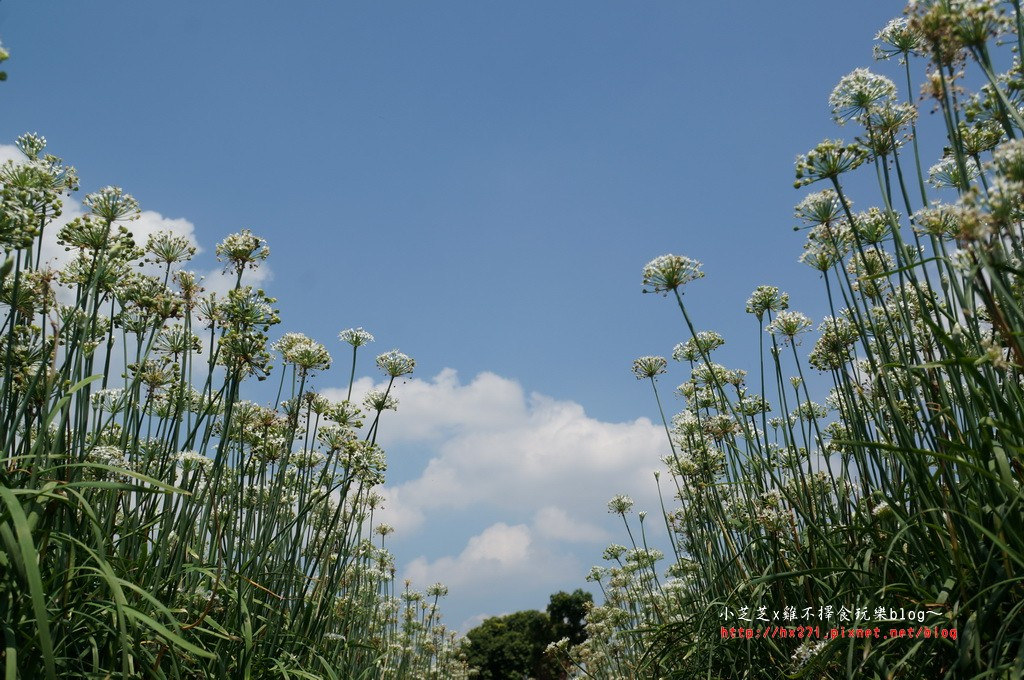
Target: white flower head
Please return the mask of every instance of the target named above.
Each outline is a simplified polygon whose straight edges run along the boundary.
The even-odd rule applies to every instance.
[[[218,260],[226,263],[225,267],[229,270],[233,269],[239,272],[246,267],[255,268],[259,262],[267,259],[270,254],[270,250],[265,239],[255,235],[248,229],[244,229],[239,232],[230,234],[217,244],[215,251]]]
[[[607,506],[610,513],[615,514],[624,515],[632,509],[634,502],[628,495],[621,494],[617,494],[608,502]]]
[[[780,292],[779,287],[763,285],[757,287],[746,302],[746,312],[755,315],[760,320],[767,311],[772,311],[777,312],[788,309],[789,301],[788,293]]]
[[[46,146],[47,142],[46,138],[36,133],[30,133],[26,132],[17,138],[15,144],[29,159],[35,160]]]
[[[389,376],[394,378],[413,373],[415,366],[415,360],[403,353],[396,350],[392,350],[377,356],[376,361],[377,366]]]
[[[356,348],[368,344],[374,341],[374,336],[360,327],[358,328],[351,328],[341,331],[338,336],[341,341],[349,344]]]
[[[666,372],[667,361],[664,357],[658,356],[643,356],[634,360],[632,367],[632,371],[638,380],[651,379]]]
[[[383,390],[370,390],[365,396],[363,402],[369,411],[379,412],[386,410],[397,410],[398,400]]]
[[[810,330],[813,324],[810,318],[800,312],[787,310],[778,313],[776,317],[766,326],[766,331],[770,333],[781,335],[785,338],[786,342],[793,341],[797,335],[801,334]]]
[[[980,172],[976,166],[968,162],[964,163],[966,178],[954,156],[947,156],[934,165],[929,170],[929,183],[938,188],[953,188],[965,190],[969,187],[971,182],[979,176]]]
[[[674,291],[689,282],[704,277],[701,262],[684,256],[668,254],[656,258],[648,263],[643,270],[643,276],[644,292],[662,293],[667,295],[669,291]],[[651,291],[647,290],[646,286],[651,286]]]
[[[94,193],[87,195],[83,201],[84,206],[93,214],[110,222],[121,220],[136,220],[140,215],[138,202],[129,194],[125,193],[120,187],[107,186]]]
[[[874,47],[874,55],[877,60],[885,60],[897,55],[901,55],[901,60],[906,58],[909,53],[918,49],[922,43],[921,36],[915,31],[911,29],[905,16],[891,19],[876,35],[874,39],[882,43]]]
[[[830,95],[829,100],[834,119],[840,126],[849,120],[870,113],[895,98],[897,90],[895,84],[887,77],[875,74],[864,68],[859,68],[842,78]]]

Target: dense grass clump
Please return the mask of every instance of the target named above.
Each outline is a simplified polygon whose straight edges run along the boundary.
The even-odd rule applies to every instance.
[[[589,612],[589,641],[566,651],[580,677],[839,678],[846,677],[917,678],[1020,677],[1024,671],[1024,235],[1024,72],[1021,68],[1024,20],[1019,2],[935,0],[916,2],[877,34],[876,57],[896,60],[903,85],[862,68],[843,78],[829,99],[835,121],[857,136],[852,142],[827,140],[796,160],[797,186],[820,185],[797,204],[796,215],[808,238],[801,261],[820,272],[830,315],[816,322],[789,307],[788,295],[769,285],[756,289],[746,305],[761,343],[761,369],[752,374],[715,363],[714,354],[725,338],[694,326],[682,292],[703,275],[699,262],[671,254],[653,260],[644,270],[644,288],[676,302],[689,337],[672,354],[690,373],[678,389],[686,409],[664,421],[668,439],[660,483],[673,560],[666,574],[655,565],[662,555],[647,545],[644,513],[637,527],[627,520],[633,501],[616,496],[608,510],[624,517],[631,544],[607,549],[608,568],[595,568],[591,578],[603,587],[606,603]],[[946,123],[929,170],[922,166],[917,127],[918,111],[934,111]],[[875,205],[856,212],[846,187],[854,171],[879,187]],[[641,357],[633,366],[637,377],[650,383],[661,406],[657,380],[669,370],[664,357]],[[830,379],[832,388],[815,396],[813,371]],[[922,89],[911,87],[913,72],[925,65]]]
[[[274,298],[244,282],[245,271],[259,266],[270,252],[264,240],[246,230],[230,235],[215,248],[227,274],[226,293],[205,292],[197,275],[181,268],[196,251],[188,237],[157,232],[139,243],[130,227],[140,213],[136,200],[116,186],[85,196],[80,217],[62,217],[66,196],[79,187],[75,170],[45,151],[45,139],[28,133],[17,140],[25,159],[0,166],[0,357],[0,642],[4,678],[459,678],[466,673],[452,636],[439,624],[438,599],[448,591],[438,583],[422,594],[395,586],[393,559],[382,544],[391,527],[373,524],[387,462],[377,440],[382,411],[394,408],[393,383],[413,370],[414,361],[398,351],[379,355],[376,363],[388,378],[386,390],[369,393],[361,406],[312,392],[313,378],[333,363],[327,348],[302,334],[288,333],[267,344],[279,319]],[[280,375],[269,406],[242,399],[246,382],[268,378],[273,367]],[[340,334],[352,351],[349,396],[358,348],[374,338],[360,328]],[[43,236],[55,231],[61,249],[53,250]],[[50,268],[55,252],[64,263]]]

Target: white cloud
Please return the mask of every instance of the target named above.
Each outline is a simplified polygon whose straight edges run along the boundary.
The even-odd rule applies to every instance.
[[[637,500],[637,509],[659,510],[654,474],[666,449],[663,429],[645,418],[617,423],[590,418],[579,404],[525,391],[517,381],[484,372],[464,384],[453,369],[444,369],[431,379],[411,378],[393,386],[399,402],[398,413],[384,413],[379,441],[393,459],[401,457],[408,475],[409,456],[427,456],[427,461],[413,478],[394,482],[383,490],[386,500],[379,518],[397,529],[394,544],[403,576],[420,589],[438,580],[451,588],[444,610],[454,612],[464,632],[484,617],[469,615],[489,608],[492,615],[529,607],[543,608],[551,591],[581,587],[588,567],[599,562],[604,543],[624,540],[620,520],[607,514],[606,503],[615,493],[627,493]],[[371,388],[383,386],[364,376],[355,383],[352,394],[357,401]],[[348,387],[322,390],[326,396],[343,400]],[[421,537],[443,535],[444,541],[422,541]],[[412,551],[402,545],[407,540],[420,546]]]
[[[14,145],[0,144],[0,164],[2,164],[9,160],[13,160],[18,162],[24,159],[24,156],[18,148]]]
[[[640,503],[655,501],[652,473],[665,446],[663,431],[645,418],[618,424],[591,419],[579,404],[534,393],[527,396],[516,381],[483,372],[467,384],[461,384],[455,371],[445,368],[433,380],[413,379],[395,387],[399,402],[398,414],[385,414],[379,441],[386,448],[414,441],[434,454],[419,478],[385,488],[387,501],[382,518],[402,532],[416,530],[430,511],[479,507],[533,514],[545,508],[545,536],[565,538],[573,531],[566,509],[588,518],[603,510],[609,497],[620,492],[636,494]],[[590,525],[580,524],[575,540],[601,540],[603,534]],[[372,386],[370,379],[359,379],[353,393],[359,396]],[[325,390],[330,397],[344,397],[344,390]]]
[[[611,541],[611,536],[608,531],[596,525],[572,517],[562,508],[555,506],[545,506],[536,512],[534,520],[534,528],[539,535],[552,540],[590,543]]]
[[[464,549],[456,556],[445,556],[432,561],[424,557],[415,558],[404,569],[404,576],[421,587],[439,580],[461,594],[468,594],[483,588],[492,588],[495,583],[502,583],[504,588],[513,589],[517,586],[533,589],[540,589],[563,580],[565,575],[579,571],[579,564],[572,556],[550,548],[535,541],[531,529],[523,524],[513,525],[498,521],[480,533],[469,538]]]

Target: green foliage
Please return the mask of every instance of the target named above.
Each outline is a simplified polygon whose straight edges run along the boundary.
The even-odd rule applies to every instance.
[[[524,679],[537,676],[544,661],[544,651],[550,640],[550,623],[547,616],[535,609],[487,619],[479,626],[469,631],[466,635],[468,642],[466,655],[468,664],[479,671],[478,677],[489,680],[512,679]]]
[[[0,42],[0,64],[8,59],[10,55],[8,51],[3,47],[2,42]],[[0,70],[0,82],[7,80],[7,75],[6,71]]]
[[[265,241],[245,230],[227,237],[216,250],[233,282],[227,294],[206,293],[196,275],[181,268],[196,248],[179,234],[156,234],[138,245],[129,226],[140,213],[135,199],[117,187],[107,187],[84,198],[85,216],[58,223],[65,198],[77,189],[77,173],[54,155],[43,155],[46,139],[27,133],[16,141],[25,159],[0,166],[0,529],[0,654],[6,678],[460,678],[467,672],[452,635],[439,623],[438,601],[448,590],[436,583],[425,596],[410,589],[396,595],[391,553],[370,539],[387,461],[376,441],[383,410],[394,406],[394,379],[413,370],[413,359],[394,351],[380,357],[388,386],[364,408],[329,400],[311,389],[317,375],[332,365],[327,347],[297,332],[268,343],[280,317],[273,298],[243,282],[243,274],[270,255]],[[280,374],[273,407],[242,400],[247,381]],[[45,268],[43,234],[55,232],[66,258],[60,270]]]
[[[527,610],[499,617],[490,617],[466,634],[466,657],[468,665],[479,673],[476,677],[495,680],[517,680],[531,678],[535,680],[556,680],[566,677],[562,664],[547,648],[565,637],[575,645],[587,638],[583,619],[593,599],[590,593],[578,589],[572,593],[560,592],[551,595],[546,614],[535,610]]]
[[[586,639],[585,616],[593,602],[592,594],[581,589],[576,589],[572,594],[561,591],[551,596],[546,610],[551,624],[551,635],[554,641],[566,639],[573,645],[579,644]]]
[[[687,334],[672,355],[688,373],[677,391],[686,408],[663,422],[667,436],[664,472],[657,476],[674,559],[665,571],[655,567],[662,556],[647,546],[644,512],[633,522],[629,497],[613,497],[608,510],[622,517],[630,546],[610,546],[590,578],[601,586],[606,600],[587,614],[588,640],[563,652],[578,677],[855,678],[975,678],[1024,676],[1024,291],[1024,73],[1021,68],[1024,20],[1019,2],[918,0],[879,33],[878,58],[898,57],[903,91],[887,78],[860,68],[842,79],[829,100],[836,123],[858,128],[855,143],[827,140],[797,160],[797,187],[824,181],[825,189],[804,196],[795,211],[808,237],[801,261],[820,274],[831,315],[820,322],[815,339],[810,318],[788,308],[788,296],[772,286],[760,286],[746,303],[761,344],[759,371],[752,374],[716,364],[711,355],[725,339],[695,328],[681,292],[703,276],[699,263],[681,256],[663,255],[643,268],[644,288],[673,298]],[[913,66],[927,61],[922,111],[936,110],[947,126],[933,147],[939,162],[924,172],[916,126],[918,89],[911,87]],[[855,213],[846,190],[854,170],[878,182],[878,205]],[[660,410],[659,377],[668,371],[662,357],[643,357],[634,364],[635,376],[650,383]],[[832,387],[814,401],[806,367],[820,371]],[[747,630],[758,639],[732,639],[732,629]],[[870,637],[844,635],[849,630],[871,631]],[[803,626],[803,638],[782,636]]]

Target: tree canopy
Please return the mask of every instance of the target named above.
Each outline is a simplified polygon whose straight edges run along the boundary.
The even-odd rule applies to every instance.
[[[546,613],[536,610],[525,610],[502,616],[488,618],[466,634],[467,644],[466,651],[468,664],[479,672],[478,678],[488,680],[559,680],[567,676],[560,662],[546,652],[548,644],[567,637],[571,644],[578,644],[586,638],[584,618],[592,598],[591,593],[578,589],[572,593],[559,592],[550,596]]]

